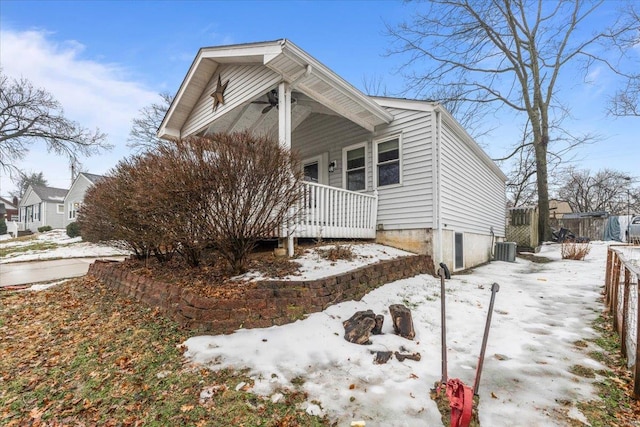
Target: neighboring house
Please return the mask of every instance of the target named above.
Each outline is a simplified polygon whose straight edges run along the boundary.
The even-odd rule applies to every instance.
[[[568,202],[554,199],[550,199],[549,204],[550,218],[556,218],[560,219],[566,214],[573,213],[572,209]]]
[[[27,189],[19,204],[19,209],[20,221],[24,229],[36,232],[39,227],[45,226],[49,226],[54,229],[64,228],[64,199],[68,190],[50,187],[30,185]]]
[[[178,91],[158,131],[159,137],[169,140],[213,133],[247,130],[276,138],[285,146],[300,153],[306,178],[304,185],[307,199],[301,204],[294,230],[282,236],[317,238],[374,238],[379,242],[432,256],[435,266],[444,261],[452,271],[468,268],[490,260],[493,244],[505,237],[505,175],[442,105],[436,102],[367,96],[288,40],[278,40],[272,42],[201,48]],[[293,252],[289,237],[289,253]]]
[[[104,176],[82,172],[80,172],[72,184],[64,199],[64,220],[63,224],[65,228],[70,223],[75,221],[78,210],[82,204],[87,190],[102,178]]]
[[[0,197],[0,204],[4,204],[5,210],[5,217],[6,221],[19,221],[18,201],[17,197],[13,197],[13,201]]]

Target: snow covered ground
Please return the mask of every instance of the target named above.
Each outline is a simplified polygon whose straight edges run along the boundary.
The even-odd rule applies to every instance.
[[[255,381],[252,391],[275,400],[280,398],[279,390],[299,384],[309,395],[306,411],[318,414],[327,414],[341,426],[348,426],[353,420],[365,420],[367,426],[441,426],[440,415],[428,391],[441,377],[440,280],[426,274],[387,284],[368,294],[360,301],[343,302],[292,324],[264,329],[241,330],[227,336],[195,336],[186,341],[186,355],[193,363],[206,365],[212,369],[248,367]],[[542,264],[519,259],[514,263],[494,262],[446,281],[448,361],[448,375],[472,387],[493,283],[499,284],[480,388],[479,417],[484,426],[541,426],[568,425],[567,418],[586,421],[574,403],[597,399],[590,380],[571,374],[570,367],[578,365],[598,370],[605,368],[587,356],[595,347],[588,340],[596,336],[590,325],[602,310],[601,294],[604,278],[607,243],[591,242],[591,251],[584,261],[561,260],[559,244],[544,245],[539,255],[554,259],[551,263]],[[329,262],[311,250],[303,256],[301,275],[293,279],[312,279],[382,259],[403,255],[401,251],[379,245],[356,245],[351,249],[358,254],[357,260]],[[64,244],[62,248],[2,258],[0,263],[40,259],[89,256],[109,256],[123,253],[112,248],[84,243],[58,232],[48,232],[37,238]],[[372,345],[362,346],[344,341],[342,323],[357,311],[369,309],[385,316],[384,335],[371,336]],[[404,304],[412,310],[416,338],[412,341],[393,335],[388,308],[392,304]],[[391,359],[387,364],[375,365],[373,351],[420,352],[421,361]],[[20,243],[10,241],[0,241],[0,248]],[[628,255],[638,260],[640,255],[636,250]],[[575,344],[584,340],[587,348]]]
[[[264,329],[240,330],[227,336],[195,336],[186,341],[186,355],[193,363],[205,365],[212,369],[231,368],[249,368],[255,383],[252,391],[275,400],[280,397],[279,390],[299,384],[309,394],[307,412],[327,414],[342,427],[356,420],[365,420],[367,426],[441,426],[440,415],[428,391],[441,377],[440,280],[426,274],[388,284],[368,294],[360,301],[343,302],[289,325]],[[602,310],[601,294],[604,278],[607,243],[592,242],[591,251],[584,261],[561,260],[559,244],[544,245],[539,255],[554,259],[551,263],[542,264],[519,259],[514,263],[494,262],[446,281],[448,364],[448,375],[472,387],[493,283],[499,284],[480,389],[480,402],[478,407],[481,424],[488,426],[541,426],[568,425],[567,417],[584,422],[584,417],[575,406],[576,402],[597,399],[591,380],[571,374],[570,367],[577,365],[598,370],[605,368],[587,356],[595,347],[588,340],[597,336],[590,325]],[[356,345],[343,340],[343,322],[357,311],[369,309],[385,316],[384,335],[373,336],[369,346]],[[401,303],[411,308],[417,336],[412,341],[393,335],[388,306]],[[373,351],[401,350],[421,353],[421,361],[391,359],[387,364],[375,365]],[[323,260],[317,258],[315,267],[321,269]]]
[[[44,250],[30,250],[23,252],[14,252],[0,258],[0,264],[29,261],[68,258],[119,256],[127,256],[129,252],[106,245],[83,242],[80,237],[72,238],[68,237],[65,230],[54,230],[36,235],[35,240],[41,243],[52,243],[60,246],[54,249]],[[13,248],[29,246],[33,244],[34,240],[22,240],[6,239],[7,238],[0,238],[0,248]]]

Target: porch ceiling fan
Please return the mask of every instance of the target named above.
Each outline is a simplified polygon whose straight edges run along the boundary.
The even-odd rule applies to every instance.
[[[258,104],[268,104],[262,111],[261,113],[264,114],[268,113],[274,106],[277,110],[279,102],[278,91],[276,88],[266,93],[267,101],[261,100],[254,101],[251,103]],[[296,102],[296,99],[292,97],[291,102],[292,104]]]

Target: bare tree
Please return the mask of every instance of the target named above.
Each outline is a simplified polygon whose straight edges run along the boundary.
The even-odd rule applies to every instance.
[[[624,86],[614,94],[609,100],[607,107],[608,114],[615,116],[631,116],[640,117],[640,74],[637,67],[633,67],[631,72],[624,75]],[[640,42],[640,37],[636,36],[631,38],[623,38],[615,42],[624,48],[637,47]],[[624,10],[624,11],[631,21],[640,22],[640,12],[632,6]]]
[[[30,185],[47,186],[47,181],[44,177],[43,172],[34,173],[34,172],[28,173],[21,172],[18,174],[18,178],[13,181],[17,189],[9,194],[16,197],[20,199],[24,196],[27,189]]]
[[[11,79],[0,71],[0,167],[11,175],[17,171],[14,161],[23,160],[29,151],[29,146],[39,141],[45,142],[48,151],[68,157],[71,162],[77,162],[79,155],[89,156],[111,148],[106,142],[106,135],[98,130],[91,131],[82,127],[77,123],[66,118],[59,102],[49,93],[45,90],[35,88],[29,80],[23,78],[19,79]]]
[[[640,73],[636,77],[628,80],[625,88],[620,90],[611,98],[607,107],[607,110],[610,115],[617,116],[633,116],[640,117]]]
[[[127,146],[139,152],[152,150],[166,142],[157,137],[157,132],[173,100],[174,96],[166,92],[159,94],[161,101],[142,108],[139,112],[139,117],[132,120],[132,127],[129,134]]]
[[[570,65],[582,60],[586,70],[597,61],[614,70],[613,65],[597,53],[600,43],[624,38],[640,27],[637,21],[617,21],[613,27],[595,34],[589,34],[581,30],[581,26],[604,2],[573,0],[555,2],[516,0],[430,0],[425,11],[416,14],[411,22],[389,30],[397,45],[391,51],[410,55],[405,68],[410,86],[419,93],[437,87],[456,86],[460,101],[485,104],[494,103],[512,110],[526,118],[530,122],[532,137],[530,141],[535,155],[536,183],[539,209],[539,237],[543,240],[550,239],[548,166],[549,144],[557,140],[552,131],[552,123],[564,109],[557,95],[559,77],[569,71]],[[422,60],[427,69],[415,71]]]
[[[559,198],[568,202],[574,212],[588,212],[605,211],[614,215],[624,215],[638,201],[637,194],[638,189],[633,189],[627,174],[609,169],[600,170],[593,175],[589,169],[581,170],[571,167],[566,170],[563,175],[564,184],[558,191]]]

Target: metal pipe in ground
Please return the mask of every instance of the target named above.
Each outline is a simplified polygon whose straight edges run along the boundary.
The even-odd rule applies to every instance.
[[[438,276],[440,276],[441,288],[441,352],[442,374],[441,383],[446,384],[448,380],[447,373],[447,355],[446,332],[446,315],[445,292],[445,277],[449,275],[447,273],[448,271],[446,266],[441,262],[441,266],[438,270]]]
[[[488,337],[492,316],[493,309],[495,298],[496,293],[498,292],[500,287],[497,283],[493,283],[491,289],[492,294],[491,297],[483,338],[480,355],[476,372],[476,375],[473,390],[474,395],[478,395],[478,392],[482,369],[484,361],[486,348]]]

